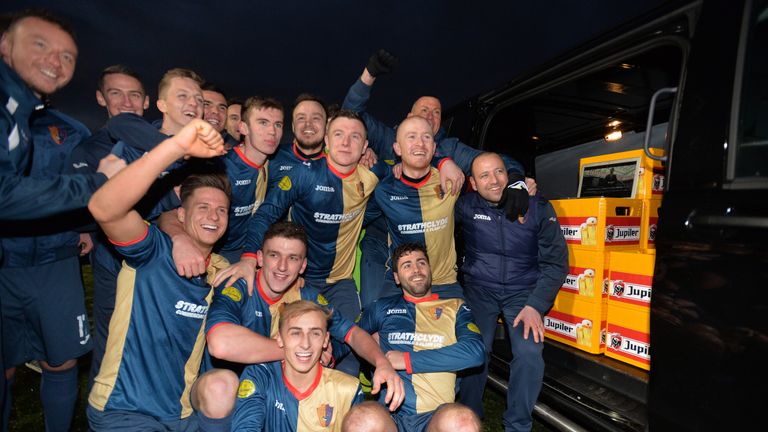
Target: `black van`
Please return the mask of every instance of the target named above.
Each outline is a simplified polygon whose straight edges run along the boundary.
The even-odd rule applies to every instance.
[[[444,123],[450,134],[476,147],[509,154],[523,163],[537,180],[541,192],[551,199],[577,196],[579,158],[648,146],[666,149],[665,186],[656,240],[656,265],[651,306],[651,373],[596,355],[587,354],[549,340],[544,351],[548,369],[536,413],[572,430],[752,430],[760,427],[768,398],[766,374],[768,367],[768,95],[768,0],[706,0],[694,2],[668,2],[658,9],[498,89],[482,94],[446,112]],[[502,338],[498,339],[491,368],[498,374],[490,381],[506,385],[505,365],[510,353]],[[620,129],[623,138],[608,142],[606,135]]]

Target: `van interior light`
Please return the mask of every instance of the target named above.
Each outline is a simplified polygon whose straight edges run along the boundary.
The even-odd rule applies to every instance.
[[[621,123],[622,122],[618,120],[614,120],[608,123],[608,127],[615,127],[620,125]]]
[[[622,138],[622,133],[620,130],[616,130],[609,133],[605,136],[605,140],[608,141],[614,141],[618,140]]]

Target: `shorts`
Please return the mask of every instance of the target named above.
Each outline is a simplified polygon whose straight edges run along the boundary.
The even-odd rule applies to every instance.
[[[53,366],[58,366],[68,360],[78,358],[91,350],[90,324],[87,315],[84,302],[84,292],[81,275],[79,257],[75,256],[50,263],[30,267],[8,268],[0,268],[0,296],[2,296],[2,351],[5,367],[10,367],[32,360],[43,360]]]
[[[150,432],[195,432],[199,430],[196,411],[190,416],[184,419],[168,421],[162,421],[145,414],[130,411],[110,410],[100,411],[88,405],[86,411],[90,429],[94,432]]]

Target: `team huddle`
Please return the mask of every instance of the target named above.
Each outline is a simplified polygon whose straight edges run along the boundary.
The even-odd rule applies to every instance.
[[[282,145],[286,112],[281,102],[267,96],[228,99],[222,90],[188,69],[172,68],[159,81],[156,105],[163,118],[151,124],[142,117],[150,102],[140,76],[122,64],[106,67],[99,78],[95,97],[110,118],[96,133],[42,102],[72,79],[78,48],[67,24],[43,11],[25,11],[6,20],[0,45],[0,139],[4,140],[0,161],[0,219],[5,227],[0,235],[0,292],[3,431],[8,427],[15,367],[33,359],[42,369],[40,393],[47,431],[69,431],[77,398],[78,357],[92,353],[87,418],[93,431],[479,431],[488,361],[499,314],[506,320],[513,349],[504,425],[507,431],[529,430],[543,374],[543,319],[568,271],[567,249],[553,210],[517,162],[505,155],[484,153],[446,135],[441,126],[441,103],[435,96],[420,96],[396,129],[382,123],[366,112],[375,79],[393,71],[398,59],[382,49],[374,54],[338,108],[330,109],[315,95],[300,94],[290,114],[293,141]],[[85,306],[79,259],[88,253],[94,278],[93,331]],[[375,401],[366,401],[359,378],[368,376]],[[454,233],[461,233],[463,254],[459,261]],[[353,278],[360,243],[359,287]]]

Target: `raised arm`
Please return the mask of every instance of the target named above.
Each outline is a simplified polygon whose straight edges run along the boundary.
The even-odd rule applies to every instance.
[[[176,136],[167,139],[150,152],[127,167],[103,185],[104,186],[95,192],[88,205],[89,210],[110,239],[116,242],[132,241],[142,235],[146,228],[140,214],[133,210],[133,206],[142,198],[159,174],[169,165],[181,157],[197,157],[208,158],[224,153],[223,141],[219,133],[206,122],[196,119],[183,128]]]

